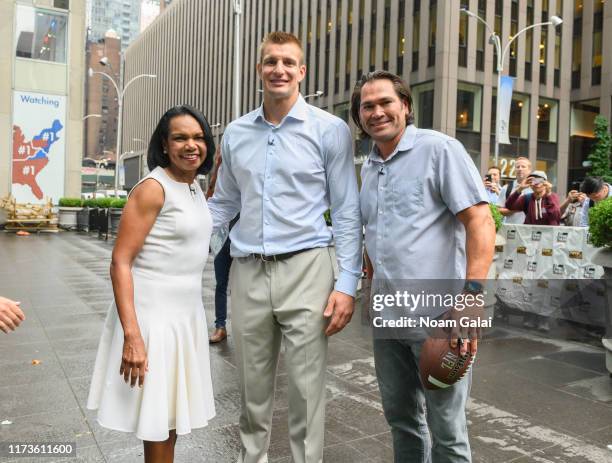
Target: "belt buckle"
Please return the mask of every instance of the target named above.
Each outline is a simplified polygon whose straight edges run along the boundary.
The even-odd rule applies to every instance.
[[[276,260],[275,256],[268,256],[261,254],[260,257],[261,261],[264,262],[275,262]]]

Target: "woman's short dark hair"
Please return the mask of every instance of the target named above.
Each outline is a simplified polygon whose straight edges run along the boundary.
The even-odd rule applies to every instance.
[[[185,115],[192,116],[199,124],[204,134],[206,149],[206,157],[204,161],[197,171],[198,175],[205,175],[211,170],[214,162],[215,146],[213,134],[209,124],[205,116],[197,109],[189,105],[179,105],[168,110],[161,118],[151,137],[148,149],[147,158],[147,164],[150,171],[159,166],[164,167],[169,166],[170,162],[168,154],[164,152],[163,140],[167,142],[169,135],[170,121],[175,117]]]
[[[602,177],[586,177],[581,184],[580,191],[588,195],[596,193],[603,189],[605,183]]]
[[[406,126],[414,124],[413,99],[409,87],[401,77],[390,72],[382,70],[377,70],[363,75],[356,83],[351,98],[351,116],[362,136],[368,136],[361,125],[360,119],[361,91],[365,84],[375,80],[387,79],[391,82],[398,97],[408,105],[409,112],[406,117]]]

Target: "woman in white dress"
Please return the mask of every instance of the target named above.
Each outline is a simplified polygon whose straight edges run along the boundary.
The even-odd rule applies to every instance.
[[[179,106],[169,110],[161,119],[150,141],[147,160],[151,173],[135,186],[123,211],[110,269],[115,301],[108,314],[98,351],[87,406],[91,409],[98,409],[98,422],[104,427],[120,431],[133,432],[144,441],[145,462],[172,462],[177,435],[187,434],[193,429],[206,426],[215,413],[210,368],[207,328],[202,301],[201,281],[203,269],[207,259],[212,223],[203,192],[195,179],[197,174],[205,174],[211,169],[215,150],[210,125],[199,111],[189,106]]]

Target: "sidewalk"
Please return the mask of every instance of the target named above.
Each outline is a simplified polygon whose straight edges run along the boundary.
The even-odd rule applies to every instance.
[[[13,460],[0,456],[0,461],[31,462],[143,462],[142,444],[133,436],[100,428],[94,414],[85,408],[91,374],[102,324],[112,296],[108,273],[111,245],[84,234],[68,233],[22,237],[0,232],[0,295],[21,301],[27,319],[17,331],[8,335],[0,334],[0,421],[12,424],[0,424],[0,442],[14,441],[27,442],[77,441],[77,457],[57,460],[50,458],[17,458]],[[543,338],[534,332],[499,325],[494,334],[481,344],[475,366],[469,412],[469,426],[474,462],[612,462],[612,452],[605,447],[612,442],[612,381],[605,369],[603,348],[600,343],[585,344]],[[392,443],[378,393],[368,326],[361,325],[358,313],[348,327],[330,340],[328,374],[325,461],[339,463],[393,462]],[[175,462],[235,462],[239,450],[238,419],[240,401],[230,322],[228,342],[210,347],[217,416],[208,427],[178,438]],[[287,384],[282,361],[278,377],[273,429],[269,457],[271,462],[291,462],[287,434]],[[214,276],[211,259],[203,278],[205,307],[209,326],[214,319]]]

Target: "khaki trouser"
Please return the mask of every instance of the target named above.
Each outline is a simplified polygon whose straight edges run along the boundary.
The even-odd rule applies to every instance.
[[[327,338],[324,333],[326,323],[323,313],[334,284],[334,252],[332,248],[315,248],[279,262],[264,262],[252,257],[235,259],[231,269],[230,280],[233,328],[242,395],[240,424],[241,448],[239,463],[266,463],[269,444],[274,396],[275,377],[281,342],[283,338],[288,384],[288,425],[291,451],[294,463],[318,463],[322,461],[324,434],[325,376],[327,353]]]

